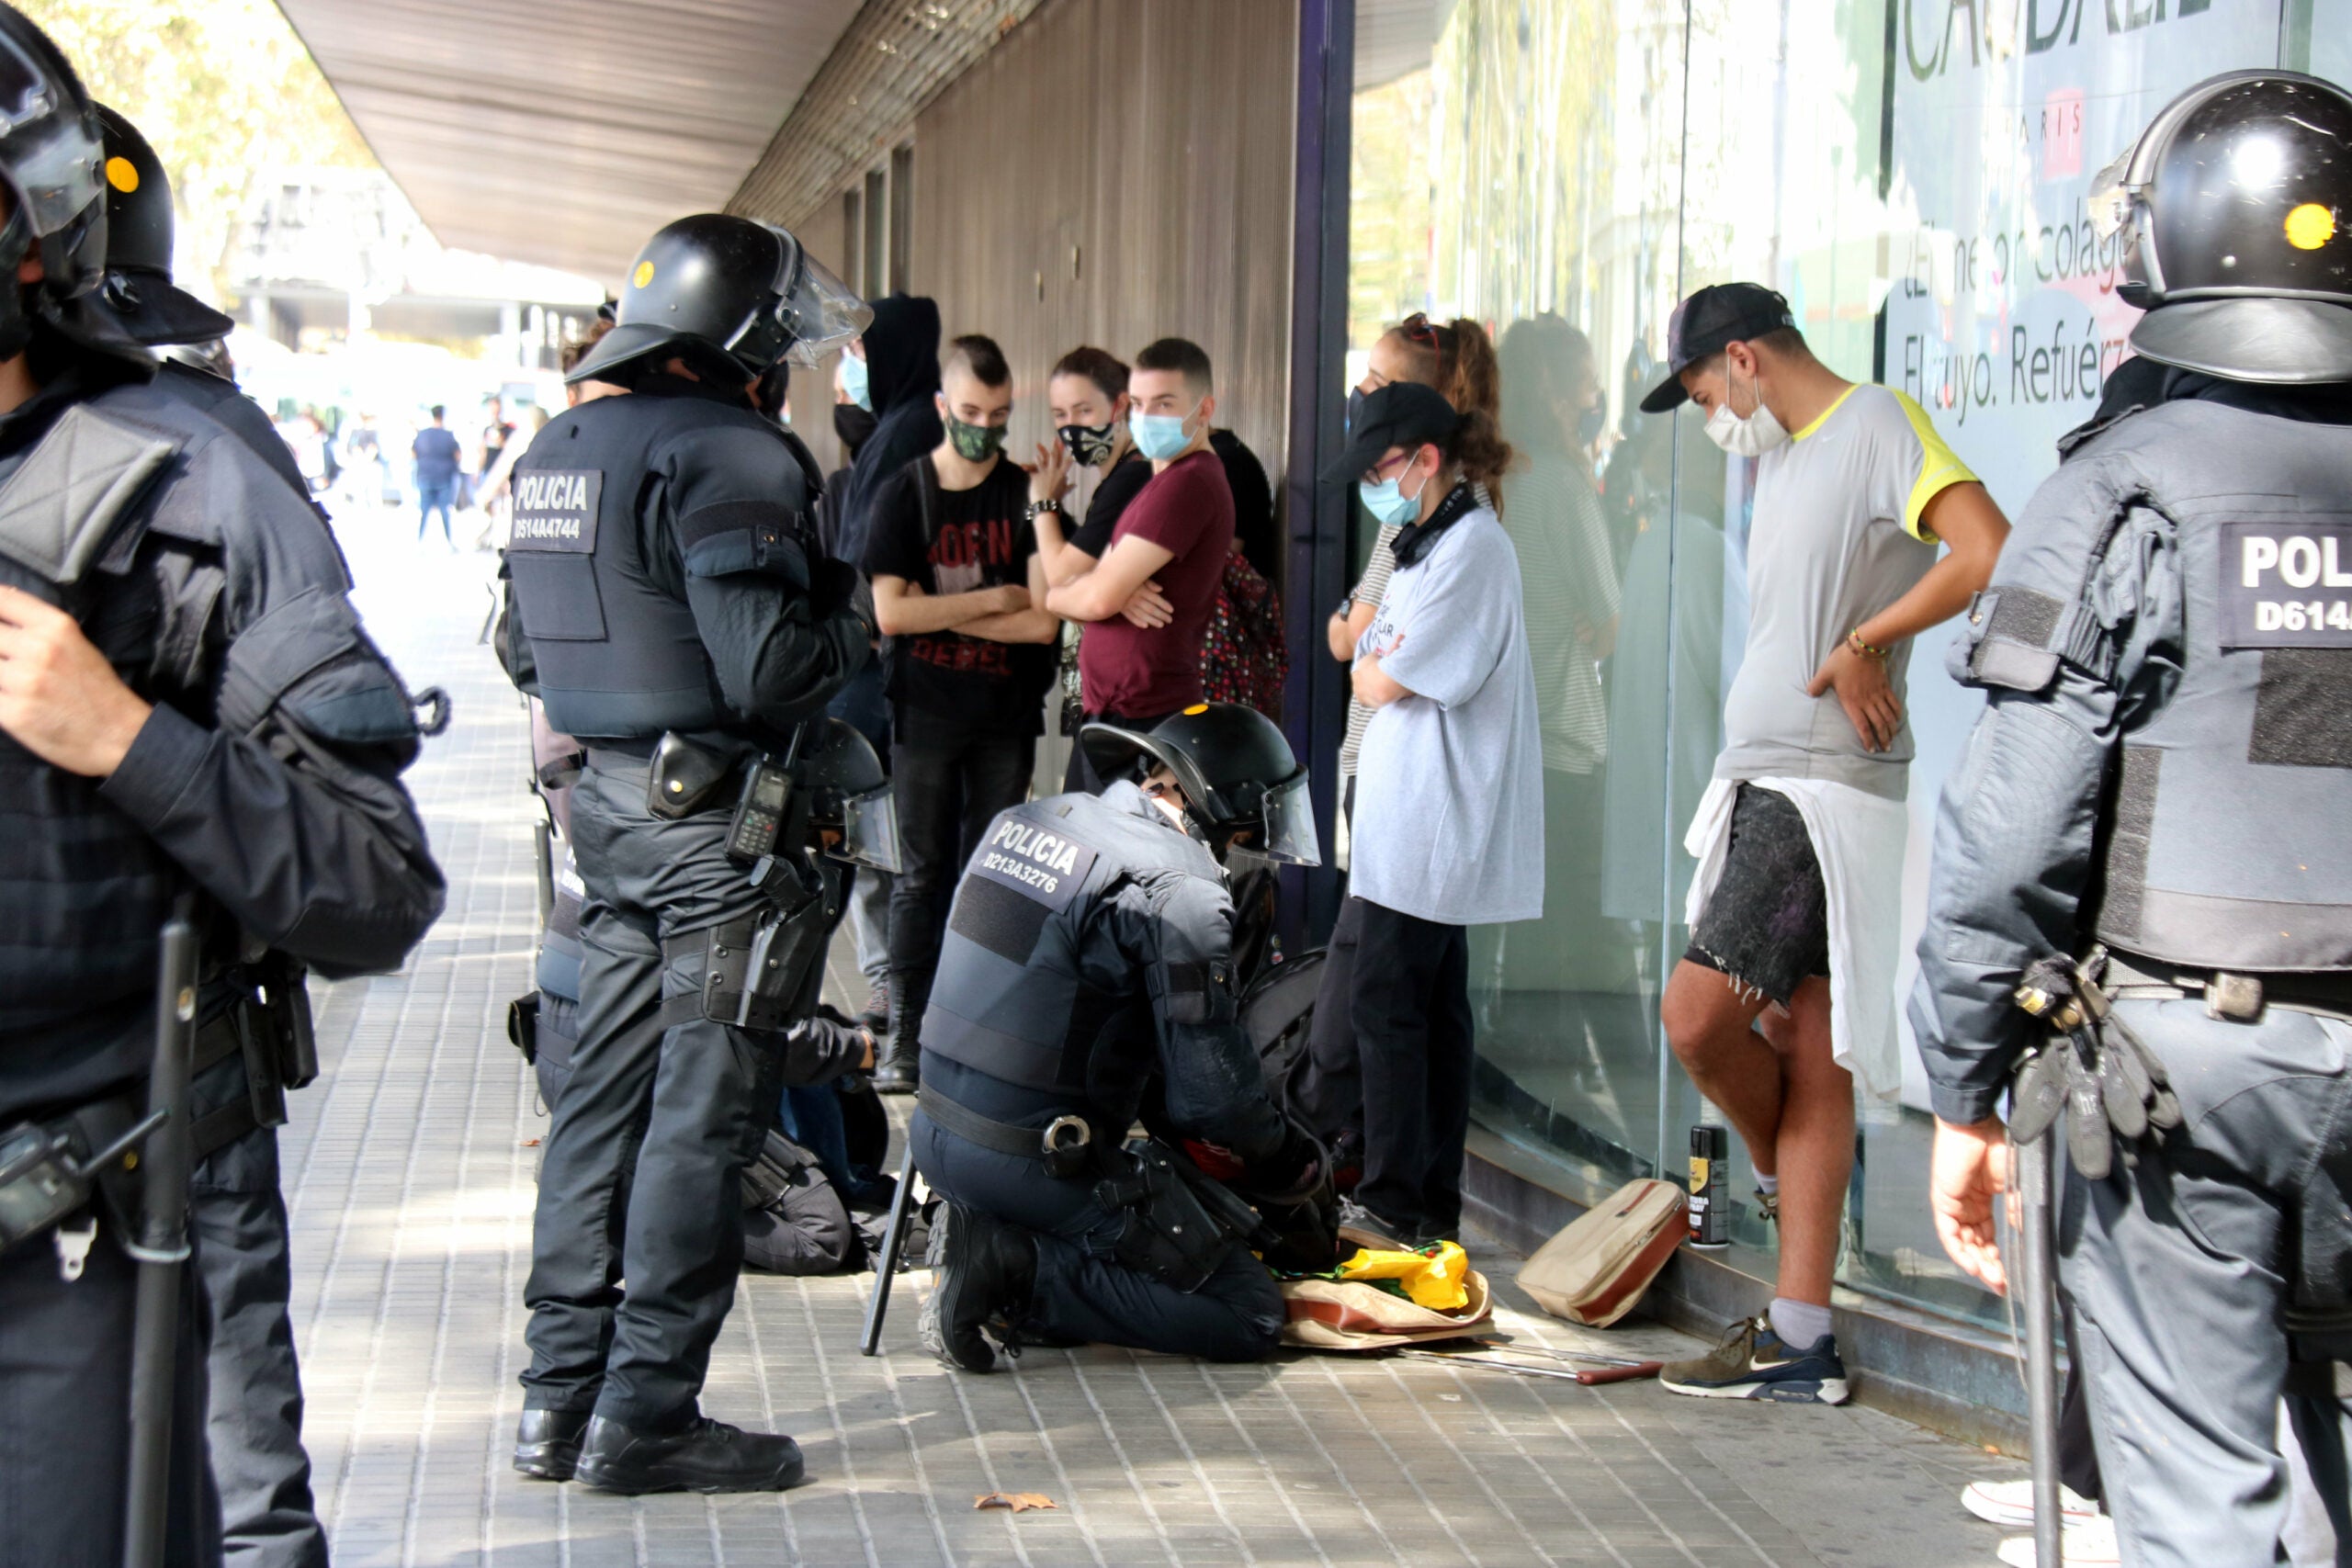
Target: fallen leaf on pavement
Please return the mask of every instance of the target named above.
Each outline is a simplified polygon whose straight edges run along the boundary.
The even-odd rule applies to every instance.
[[[975,1510],[1003,1509],[1017,1513],[1039,1509],[1057,1509],[1057,1505],[1049,1497],[1041,1494],[996,1492],[977,1496],[974,1505]]]
[[[522,1140],[520,1147],[533,1147],[539,1146],[542,1139],[536,1137]]]

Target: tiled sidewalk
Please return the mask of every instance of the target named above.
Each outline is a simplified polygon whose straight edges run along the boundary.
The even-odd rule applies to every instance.
[[[951,1377],[913,1345],[920,1275],[903,1279],[881,1358],[855,1353],[869,1276],[808,1281],[747,1277],[714,1360],[706,1405],[717,1416],[798,1435],[815,1481],[783,1497],[623,1499],[520,1479],[509,1470],[537,1146],[548,1122],[502,1024],[506,999],[527,988],[535,900],[524,715],[477,637],[489,558],[411,550],[401,519],[363,517],[343,525],[373,629],[413,684],[443,683],[457,698],[457,722],[412,775],[451,885],[449,910],[402,975],[327,988],[320,1024],[323,1079],[300,1098],[282,1147],[296,1239],[295,1320],[304,1359],[320,1508],[340,1564],[1676,1564],[1989,1563],[1997,1534],[1960,1513],[1955,1493],[1970,1477],[2018,1469],[1866,1411],[1761,1407],[1675,1399],[1650,1383],[1589,1388],[1421,1365],[1303,1356],[1238,1369],[1109,1350],[1030,1351],[1010,1375]],[[1508,1288],[1509,1259],[1493,1263],[1506,1332],[1547,1343],[1684,1354],[1690,1342],[1648,1325],[1592,1336],[1535,1314]],[[1053,1512],[973,1512],[976,1494],[1046,1493]]]

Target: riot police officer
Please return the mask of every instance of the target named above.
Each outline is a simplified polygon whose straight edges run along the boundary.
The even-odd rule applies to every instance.
[[[1284,1314],[1278,1290],[1203,1168],[1271,1199],[1296,1200],[1321,1178],[1321,1151],[1269,1100],[1255,1052],[1238,1023],[1230,952],[1232,914],[1222,862],[1237,841],[1276,861],[1314,865],[1318,856],[1305,771],[1272,722],[1239,704],[1199,704],[1143,733],[1103,723],[1085,726],[1080,740],[1104,778],[1148,769],[1094,795],[1069,793],[1000,813],[971,860],[955,898],[932,998],[921,1026],[921,1089],[910,1136],[918,1168],[953,1207],[933,1238],[939,1277],[922,1315],[922,1342],[947,1365],[984,1372],[995,1364],[988,1339],[1104,1342],[1230,1361],[1259,1359],[1274,1348]],[[1139,1113],[1161,1140],[1132,1156],[1117,1148]]]
[[[1941,808],[1913,1021],[1935,1093],[1934,1203],[1945,1247],[1965,1269],[2001,1288],[1992,1209],[2006,1170],[2000,1097],[2018,1063],[2020,1125],[2061,1113],[2069,1168],[2059,1217],[2060,1279],[2075,1307],[2103,1480],[2126,1563],[2228,1565],[2274,1562],[2288,1492],[2274,1432],[2283,1391],[2346,1540],[2342,1419],[2323,1364],[2352,1353],[2352,95],[2312,77],[2267,70],[2219,75],[2176,98],[2102,180],[2093,209],[2125,230],[2122,296],[2145,309],[2132,343],[2155,367],[2136,399],[2112,399],[2021,516],[1954,656],[1955,675],[1990,698]],[[2012,999],[2030,971],[2030,1006],[2070,989],[2093,1021],[2039,1056],[2047,1030]]]
[[[738,1183],[772,1120],[782,1081],[815,1082],[859,1066],[840,1033],[783,1032],[813,1008],[823,920],[838,902],[838,876],[798,855],[789,771],[793,734],[866,659],[873,627],[856,573],[818,552],[808,536],[808,482],[799,457],[751,402],[754,379],[789,352],[806,359],[859,330],[865,308],[785,231],[741,218],[704,214],[668,224],[639,254],[613,328],[571,374],[629,389],[570,409],[542,430],[513,476],[511,670],[587,756],[570,804],[572,847],[583,886],[581,1046],[546,1140],[527,1293],[531,1358],[514,1463],[524,1473],[623,1491],[782,1489],[803,1473],[795,1443],[703,1419],[697,1402],[712,1344],[731,1303],[742,1242]]]
[[[153,360],[92,306],[107,242],[99,120],[54,44],[16,11],[0,6],[0,100],[14,106],[0,141],[0,794],[11,818],[0,840],[0,906],[9,912],[0,964],[0,1145],[59,1137],[88,1156],[134,1122],[153,1047],[157,933],[175,902],[193,897],[202,941],[197,1052],[274,1023],[244,1013],[239,966],[273,951],[333,976],[394,968],[440,910],[444,887],[400,775],[418,749],[409,695],[358,626],[336,550],[314,513],[222,427],[153,388]],[[82,1211],[16,1234],[0,1222],[0,1464],[12,1499],[0,1551],[9,1568],[120,1557],[136,1267],[110,1176]],[[204,1485],[202,1364],[194,1292],[186,1295],[166,1539],[176,1562],[218,1561],[220,1516]],[[23,1215],[22,1193],[6,1193],[0,1215]]]
[[[198,1160],[191,1180],[190,1221],[199,1241],[195,1260],[210,1312],[208,1439],[228,1555],[255,1568],[324,1568],[325,1538],[315,1515],[300,1428],[303,1402],[289,1312],[291,1282],[287,1213],[280,1189],[277,1138],[292,1065],[262,1059],[261,1047],[284,1043],[309,1022],[288,1016],[285,1026],[219,1032],[208,1041],[190,1090]],[[94,299],[130,338],[155,350],[220,344],[234,321],[178,288],[170,276],[175,220],[167,174],[136,126],[100,104],[107,207],[106,270]],[[167,357],[158,365],[153,389],[207,415],[231,432],[309,501],[295,458],[261,410],[225,376]],[[276,987],[248,984],[235,1005],[251,1015],[307,1008],[307,995],[288,970]],[[260,978],[259,964],[240,971],[248,982]],[[243,1045],[257,1048],[250,1067]]]
[[[105,274],[95,299],[131,339],[160,353],[155,389],[207,414],[228,429],[307,499],[309,491],[293,454],[260,407],[242,392],[227,371],[225,342],[235,321],[179,288],[171,278],[176,221],[168,175],[151,146],[133,124],[108,106],[97,105],[102,128],[107,222]]]

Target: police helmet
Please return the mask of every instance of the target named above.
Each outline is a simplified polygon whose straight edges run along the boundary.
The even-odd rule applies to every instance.
[[[2121,299],[2149,310],[2132,333],[2132,347],[2152,360],[2235,380],[2286,384],[2352,381],[2352,95],[2320,77],[2256,69],[2216,75],[2176,97],[2094,183],[2091,212],[2103,235],[2125,232]]]
[[[598,379],[626,384],[673,356],[681,357],[699,374],[739,382],[751,381],[787,356],[810,366],[835,344],[861,333],[871,315],[865,304],[783,228],[732,215],[702,214],[678,220],[659,230],[639,253],[617,306],[615,325],[567,376],[567,382]]]
[[[94,107],[69,62],[42,30],[11,6],[0,4],[0,183],[6,186],[9,212],[0,230],[0,277],[12,277],[20,261],[38,254],[45,276],[37,285],[0,288],[0,358],[15,355],[28,344],[36,320],[45,321],[74,338],[145,363],[148,357],[107,321],[92,318],[84,302],[99,281],[105,256],[107,228],[101,129]]]
[[[1319,864],[1319,846],[1308,789],[1308,771],[1296,761],[1282,731],[1266,716],[1242,705],[1218,702],[1196,704],[1145,732],[1100,722],[1083,726],[1080,739],[1097,772],[1108,778],[1131,768],[1139,757],[1166,767],[1174,774],[1193,817],[1219,853],[1241,834],[1244,847],[1274,861],[1305,865]]]
[[[94,106],[102,128],[106,199],[105,276],[97,298],[130,336],[149,346],[212,343],[229,335],[234,321],[173,285],[171,278],[175,224],[172,195],[166,172],[144,136],[121,114],[102,104]]]
[[[894,796],[876,750],[864,735],[840,718],[827,717],[808,739],[797,761],[797,781],[808,804],[812,847],[834,858],[894,873],[901,869]]]

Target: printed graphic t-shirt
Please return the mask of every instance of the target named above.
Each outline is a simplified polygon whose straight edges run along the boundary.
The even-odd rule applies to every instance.
[[[932,457],[925,454],[888,479],[877,491],[870,518],[864,566],[869,576],[899,576],[933,597],[1010,584],[1025,586],[1035,537],[1025,519],[1029,476],[1013,462],[1001,459],[981,484],[964,491],[937,490],[933,521],[936,535],[926,535],[922,491]],[[950,630],[891,638],[888,674],[888,694],[899,705],[995,732],[1029,736],[1043,732],[1043,694],[1052,680],[1057,656],[1052,644],[1006,644]]]
[[[1203,700],[1200,651],[1235,530],[1232,497],[1221,462],[1212,451],[1181,458],[1150,479],[1120,515],[1110,548],[1130,534],[1153,542],[1175,556],[1154,578],[1174,610],[1170,625],[1157,628],[1138,628],[1116,614],[1086,628],[1079,647],[1084,705],[1088,712],[1133,718],[1159,717]]]
[[[1845,784],[1889,798],[1903,798],[1914,750],[1905,684],[1910,643],[1896,644],[1887,660],[1887,674],[1906,716],[1888,750],[1869,752],[1833,690],[1813,698],[1806,690],[1815,671],[1847,632],[1908,592],[1935,563],[1939,544],[1920,521],[1925,507],[1944,488],[1976,479],[1936,433],[1924,410],[1905,394],[1879,385],[1857,385],[1810,424],[1759,458],[1747,564],[1750,623],[1743,660],[1724,703],[1724,745],[1713,771],[1720,779],[1813,778]]]

